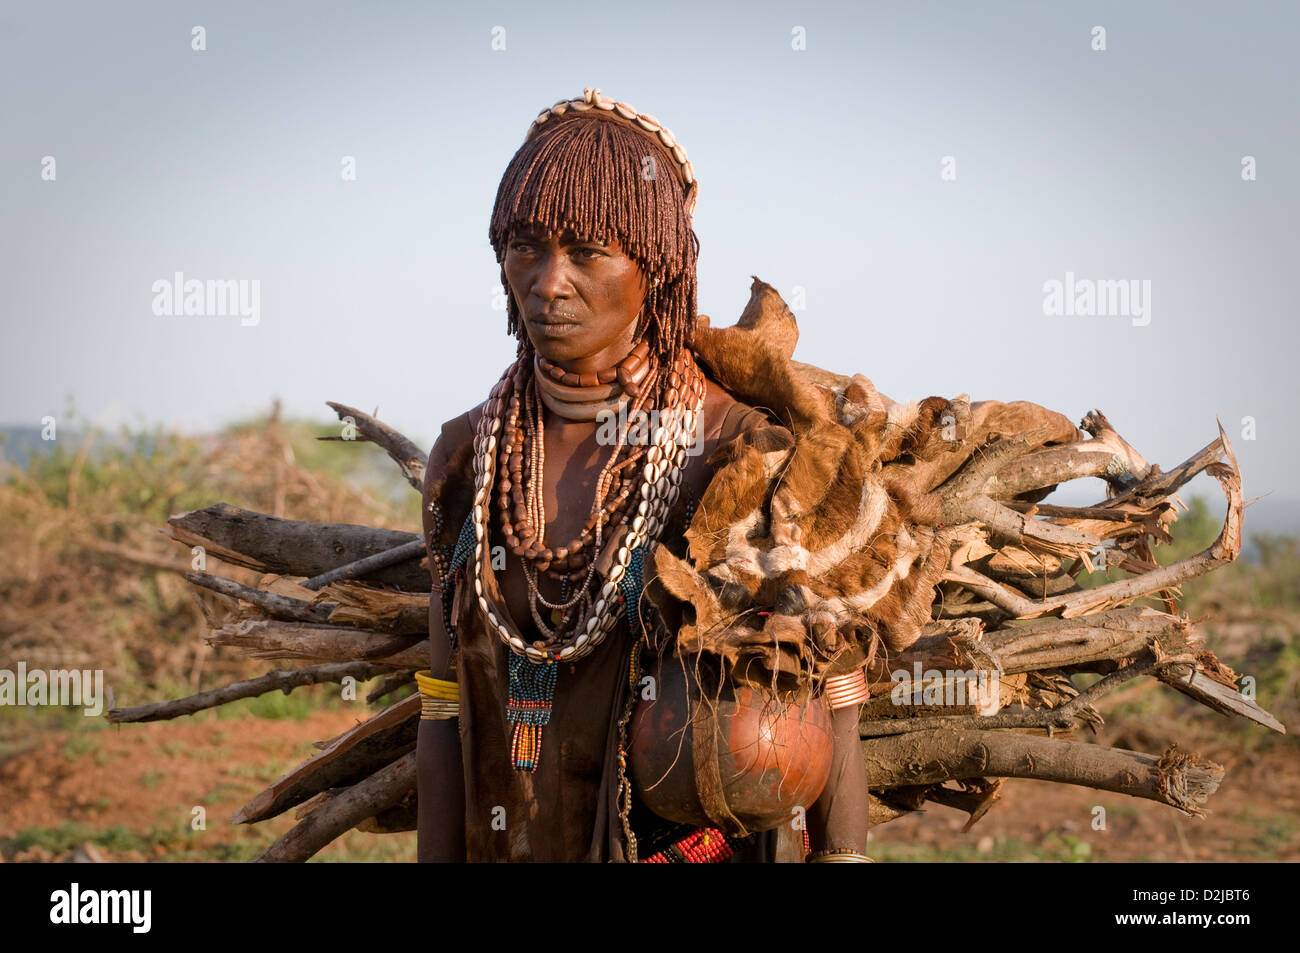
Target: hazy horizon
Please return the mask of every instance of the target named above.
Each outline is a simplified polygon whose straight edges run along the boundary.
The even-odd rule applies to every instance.
[[[486,230],[499,176],[538,111],[591,85],[662,119],[686,148],[699,178],[700,308],[717,326],[735,322],[756,274],[801,307],[798,359],[866,377],[898,401],[936,395],[1039,402],[1077,421],[1095,406],[1150,460],[1168,470],[1217,436],[1216,413],[1236,450],[1247,498],[1297,499],[1296,330],[1283,278],[1300,248],[1295,8],[1282,4],[997,4],[660,5],[648,12],[502,3],[456,11],[414,4],[148,4],[63,3],[0,11],[0,187],[4,349],[0,425],[25,427],[64,413],[70,394],[84,420],[108,427],[162,425],[197,434],[268,410],[278,396],[286,414],[328,422],[327,399],[365,408],[427,447],[443,422],[479,402],[514,352],[493,299],[499,275]],[[258,320],[155,314],[156,283],[175,276],[258,283]],[[1052,313],[1049,283],[1133,282],[1129,313]],[[1199,477],[1194,491],[1221,500],[1214,481]]]

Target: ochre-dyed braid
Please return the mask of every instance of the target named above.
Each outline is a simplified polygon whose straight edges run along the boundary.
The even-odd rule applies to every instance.
[[[583,98],[559,101],[547,110],[543,110],[529,128],[525,138],[531,138],[544,123],[569,111],[582,112],[594,109],[614,112],[624,119],[636,125],[647,133],[656,136],[665,149],[670,150],[678,165],[682,181],[687,187],[685,203],[687,215],[692,217],[698,196],[699,187],[685,150],[676,140],[672,133],[653,116],[639,113],[629,104],[615,101],[602,95],[600,88],[585,88]]]
[[[488,236],[502,265],[515,227],[526,222],[540,225],[553,232],[571,231],[579,237],[607,241],[616,235],[625,253],[640,266],[648,281],[642,333],[660,357],[660,366],[671,366],[678,350],[688,343],[696,308],[696,264],[700,245],[690,223],[700,188],[684,149],[658,120],[588,88],[583,98],[558,102],[538,116],[502,178]],[[508,330],[524,343],[526,338],[514,296],[508,294]],[[645,157],[653,158],[655,174],[646,176]],[[671,175],[657,174],[661,166],[673,170]],[[502,268],[502,286],[509,287]]]

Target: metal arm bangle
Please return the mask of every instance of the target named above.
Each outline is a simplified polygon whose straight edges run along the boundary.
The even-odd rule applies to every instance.
[[[436,699],[426,695],[421,697],[421,720],[440,720],[456,718],[459,716],[459,703],[442,699]]]
[[[823,690],[832,710],[858,705],[868,700],[870,696],[864,670],[860,668],[848,674],[828,677],[823,682]]]
[[[809,863],[831,863],[836,862],[859,863],[874,863],[873,859],[850,848],[828,848],[811,853],[805,861]]]

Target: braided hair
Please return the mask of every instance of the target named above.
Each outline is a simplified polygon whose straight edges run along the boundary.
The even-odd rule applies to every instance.
[[[501,267],[502,287],[509,289],[504,267],[510,239],[517,228],[530,223],[554,233],[569,231],[580,241],[618,241],[626,255],[639,266],[648,283],[638,335],[647,338],[652,352],[668,365],[689,341],[696,308],[696,271],[699,243],[692,224],[679,162],[659,140],[606,110],[568,111],[538,126],[515,153],[500,181],[488,235]],[[521,355],[531,349],[513,294],[508,294],[508,332],[518,338]]]

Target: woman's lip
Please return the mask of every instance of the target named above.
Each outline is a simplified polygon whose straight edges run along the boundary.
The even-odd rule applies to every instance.
[[[533,333],[544,335],[563,335],[570,331],[581,330],[581,325],[576,322],[556,322],[534,321],[530,326],[532,329]]]

